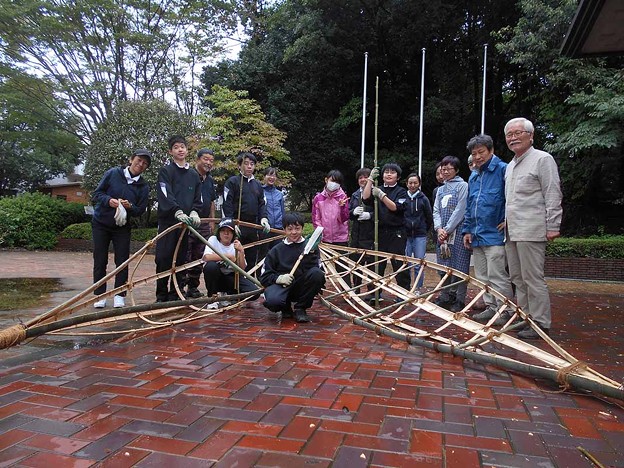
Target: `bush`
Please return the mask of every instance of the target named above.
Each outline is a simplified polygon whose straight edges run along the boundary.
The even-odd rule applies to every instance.
[[[624,259],[624,236],[600,236],[602,237],[578,238],[559,238],[554,241],[547,244],[546,255],[552,257],[584,257],[614,259]]]
[[[77,224],[73,224],[67,227],[60,233],[59,237],[65,239],[73,239],[92,240],[92,232],[91,223],[81,223]],[[157,228],[132,228],[131,241],[146,242],[154,238],[157,234]]]
[[[19,196],[0,198],[0,244],[9,247],[23,247],[29,249],[51,249],[55,246],[58,233],[70,224],[85,221],[84,205],[77,203],[70,203],[39,193],[26,193]]]

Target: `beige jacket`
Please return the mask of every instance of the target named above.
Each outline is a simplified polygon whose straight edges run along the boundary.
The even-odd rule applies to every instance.
[[[505,178],[507,241],[547,241],[546,231],[559,231],[562,217],[560,180],[557,166],[553,157],[549,154],[531,147],[523,155],[514,157],[507,167]]]

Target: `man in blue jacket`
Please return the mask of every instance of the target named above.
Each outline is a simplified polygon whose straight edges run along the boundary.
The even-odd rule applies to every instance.
[[[476,278],[508,297],[512,298],[512,292],[510,278],[506,268],[506,258],[504,244],[505,196],[505,173],[507,164],[494,155],[493,140],[489,135],[481,134],[469,140],[467,148],[471,155],[474,168],[469,179],[469,189],[465,219],[462,232],[465,247],[473,251],[474,270]],[[484,297],[486,308],[483,312],[473,315],[472,319],[483,323],[489,321],[502,304],[500,300],[496,300],[494,296],[486,293]],[[509,316],[505,311],[494,323],[496,327],[508,322]]]

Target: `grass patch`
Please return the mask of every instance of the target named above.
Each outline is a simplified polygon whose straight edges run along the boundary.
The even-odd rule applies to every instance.
[[[56,278],[2,278],[0,281],[0,310],[11,311],[32,308],[39,305],[44,302],[46,295],[53,292],[62,291],[61,280]]]

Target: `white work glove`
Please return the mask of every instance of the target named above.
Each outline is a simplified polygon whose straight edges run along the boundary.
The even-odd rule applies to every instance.
[[[386,195],[386,194],[381,188],[377,187],[373,187],[372,190],[372,192],[373,196],[377,198],[381,201]]]
[[[189,215],[193,227],[197,228],[200,227],[201,223],[201,220],[197,212],[193,210],[192,212],[191,210],[190,217]]]
[[[371,213],[369,212],[364,212],[358,216],[358,221],[366,221],[371,219]]]
[[[283,286],[286,287],[291,285],[295,277],[291,274],[283,274],[278,276],[275,283]]]
[[[114,217],[116,225],[121,227],[125,225],[127,221],[127,212],[126,210],[120,202],[116,210]]]
[[[177,210],[174,215],[175,218],[179,221],[188,225],[192,225],[192,223],[190,217],[185,214],[182,210]]]
[[[263,232],[265,233],[269,233],[271,228],[267,218],[262,218],[260,222],[263,228]]]
[[[362,206],[358,206],[353,210],[353,214],[356,216],[360,216],[364,211],[364,207]]]
[[[378,177],[380,172],[378,167],[374,167],[371,171],[371,172],[368,179],[374,182],[377,178]]]

